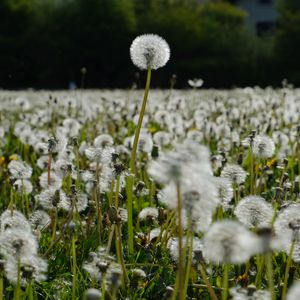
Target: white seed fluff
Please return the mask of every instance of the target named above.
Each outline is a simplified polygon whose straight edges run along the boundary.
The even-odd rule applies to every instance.
[[[170,49],[168,43],[161,37],[155,34],[145,34],[135,38],[130,47],[130,56],[133,63],[135,65],[142,70],[146,70],[149,68],[155,70],[162,67],[166,64],[170,57]]]

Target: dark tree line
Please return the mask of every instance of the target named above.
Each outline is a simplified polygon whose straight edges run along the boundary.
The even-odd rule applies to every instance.
[[[185,87],[187,78],[202,77],[207,87],[225,87],[251,85],[279,85],[284,76],[296,84],[300,84],[300,5],[298,0],[283,0],[279,3],[280,15],[278,27],[272,36],[264,37],[256,37],[247,26],[245,13],[226,1],[208,1],[201,5],[195,0],[0,0],[0,88],[66,88],[71,80],[80,85],[82,67],[86,67],[86,87],[97,88],[130,87],[134,81],[138,83],[143,81],[144,73],[139,77],[129,58],[129,46],[135,36],[144,33],[156,33],[162,35],[169,43],[172,51],[171,59],[166,68],[160,70],[155,74],[153,85],[166,88],[173,73],[177,75],[177,87]]]

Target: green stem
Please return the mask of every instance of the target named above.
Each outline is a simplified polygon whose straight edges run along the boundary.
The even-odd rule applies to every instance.
[[[33,284],[31,280],[28,285],[28,299],[30,300],[34,300],[33,291],[32,284]]]
[[[289,275],[289,270],[291,265],[293,252],[294,251],[295,241],[294,239],[291,246],[289,253],[286,264],[284,280],[284,283],[282,291],[281,299],[284,300],[285,300],[287,291],[287,286]]]
[[[58,216],[57,215],[57,208],[54,208],[53,212],[53,216],[52,225],[53,225],[52,230],[52,235],[51,244],[55,241],[56,237],[56,233],[57,221]]]
[[[101,287],[101,291],[102,297],[101,295],[101,300],[105,300],[106,288],[106,274],[103,274],[103,277]]]
[[[186,242],[186,247],[188,247],[188,259],[186,267],[185,277],[184,288],[184,296],[183,294],[184,299],[185,299],[187,292],[189,279],[190,277],[190,273],[192,261],[193,251],[193,240],[192,221],[192,215],[190,214],[188,222],[188,238]]]
[[[151,78],[151,70],[149,67],[147,73],[147,77],[146,84],[144,94],[142,105],[140,113],[136,130],[134,139],[133,146],[131,154],[130,165],[130,170],[132,174],[135,174],[135,165],[136,155],[139,137],[142,125],[143,118],[145,113],[148,96],[150,86]]]
[[[211,299],[215,300],[219,300],[218,299],[211,284],[207,278],[207,274],[206,273],[205,268],[202,264],[201,262],[199,265],[200,271],[202,278],[203,279],[206,286],[211,297]]]
[[[115,228],[116,246],[118,262],[121,265],[123,274],[123,281],[125,285],[128,283],[128,277],[127,273],[123,256],[122,246],[121,233],[120,225],[118,224],[116,224]]]
[[[49,152],[48,157],[48,162],[47,171],[48,175],[47,178],[48,182],[48,186],[52,185],[51,184],[51,170],[52,158],[52,154],[53,153]]]
[[[249,151],[250,157],[250,194],[254,195],[254,159],[252,149],[251,147]]]
[[[3,278],[1,274],[0,277],[0,300],[3,300]]]
[[[21,294],[20,296],[21,290],[21,263],[20,256],[18,256],[18,262],[17,260],[18,268],[17,279],[17,283],[15,291],[15,295],[14,295],[15,300],[20,300],[21,298]]]
[[[265,254],[266,266],[267,270],[267,274],[269,290],[271,295],[271,299],[274,300],[276,299],[274,285],[274,278],[272,262],[272,254],[269,252]]]
[[[177,183],[176,187],[177,191],[177,207],[178,227],[178,252],[179,256],[178,261],[178,268],[177,279],[178,283],[177,290],[175,293],[177,295],[178,293],[178,298],[179,300],[183,300],[184,298],[184,288],[185,274],[184,269],[183,238],[182,215],[182,201],[181,194],[180,183]]]
[[[73,233],[72,240],[72,271],[73,275],[72,284],[72,300],[75,300],[76,298],[76,291],[77,275],[76,268],[77,270],[76,252],[76,242],[75,233]]]
[[[133,254],[134,250],[133,235],[133,185],[134,177],[131,175],[129,175],[126,179],[126,186],[127,202],[128,222],[127,221],[128,231],[128,255]]]
[[[229,264],[225,264],[224,266],[223,275],[223,287],[222,296],[222,300],[227,300],[228,294],[228,290],[229,274],[229,269],[230,265]]]
[[[257,255],[256,258],[257,268],[257,272],[255,280],[255,286],[260,289],[261,287],[262,272],[263,268],[264,260],[264,256]]]

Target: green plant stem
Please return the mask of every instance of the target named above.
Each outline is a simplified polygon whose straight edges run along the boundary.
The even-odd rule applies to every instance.
[[[257,267],[257,272],[255,280],[255,285],[257,288],[261,288],[262,271],[263,269],[264,260],[264,256],[262,255],[257,255],[256,259]]]
[[[4,276],[0,275],[0,300],[3,300],[3,277]]]
[[[28,300],[33,300],[34,298],[33,293],[33,289],[32,284],[33,286],[32,279],[28,284],[27,294],[28,296]]]
[[[223,278],[223,287],[222,296],[222,300],[227,300],[228,294],[228,290],[229,274],[229,269],[230,265],[226,263],[225,265],[224,263]]]
[[[186,247],[188,250],[188,257],[185,274],[184,291],[184,296],[183,294],[184,299],[185,299],[187,292],[189,279],[190,277],[190,273],[192,261],[193,251],[193,240],[192,221],[192,213],[190,213],[188,220],[188,238],[186,242]]]
[[[18,263],[17,284],[15,290],[15,292],[14,299],[17,300],[21,299],[21,294],[20,296],[21,290],[21,261],[20,256],[18,256],[17,265]]]
[[[131,154],[130,165],[130,170],[132,174],[135,174],[135,167],[136,155],[139,137],[142,125],[143,119],[145,113],[148,96],[150,86],[151,78],[151,70],[149,67],[147,73],[147,77],[146,84],[144,94],[142,105],[140,113],[136,130],[134,140]]]
[[[116,224],[115,229],[116,245],[116,249],[118,261],[119,264],[121,265],[123,274],[123,281],[125,285],[128,283],[128,277],[127,273],[123,256],[122,246],[121,233],[120,224]]]
[[[101,287],[101,291],[102,297],[101,295],[101,300],[105,300],[106,288],[106,274],[103,274],[103,277]]]
[[[272,254],[271,252],[267,252],[265,255],[266,266],[267,272],[268,283],[269,289],[271,295],[271,299],[274,300],[276,299],[274,285],[274,278],[272,262]]]
[[[51,170],[52,158],[52,154],[50,151],[48,155],[48,159],[47,174],[48,174],[47,178],[48,182],[48,186],[52,185],[51,184]]]
[[[203,266],[201,262],[199,265],[199,267],[202,278],[203,279],[206,286],[210,295],[213,300],[218,300],[218,299],[211,284],[207,278],[207,276],[204,265]]]
[[[51,244],[55,241],[56,237],[56,233],[57,221],[58,216],[57,215],[57,208],[54,208],[53,211],[52,229],[52,233]]]
[[[252,150],[252,149],[251,147],[249,151],[250,157],[250,194],[254,195],[254,158]]]
[[[185,279],[184,264],[184,260],[183,241],[183,237],[182,216],[182,201],[181,194],[180,183],[176,183],[177,195],[177,207],[178,227],[178,257],[178,262],[177,283],[178,281],[177,291],[175,291],[175,294],[179,296],[178,297],[179,300],[183,300],[184,298],[184,283]]]
[[[77,275],[77,270],[76,251],[76,240],[75,233],[73,233],[72,238],[72,276],[73,274],[72,283],[72,300],[75,300],[76,298],[76,293]]]
[[[293,240],[286,263],[285,273],[284,278],[284,283],[282,291],[281,299],[284,300],[286,299],[287,287],[289,275],[290,266],[291,266],[293,251],[294,253],[295,240]]]
[[[128,232],[128,254],[131,255],[132,255],[134,251],[133,236],[133,183],[134,179],[133,175],[129,175],[126,179],[126,185],[127,203],[128,221],[127,220]]]

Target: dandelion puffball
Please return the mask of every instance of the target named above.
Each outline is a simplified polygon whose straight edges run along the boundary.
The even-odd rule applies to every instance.
[[[135,38],[130,47],[130,56],[133,63],[135,65],[142,70],[146,70],[149,68],[155,70],[162,67],[166,64],[170,57],[170,49],[168,43],[161,37],[157,35],[153,34],[145,34]]]

